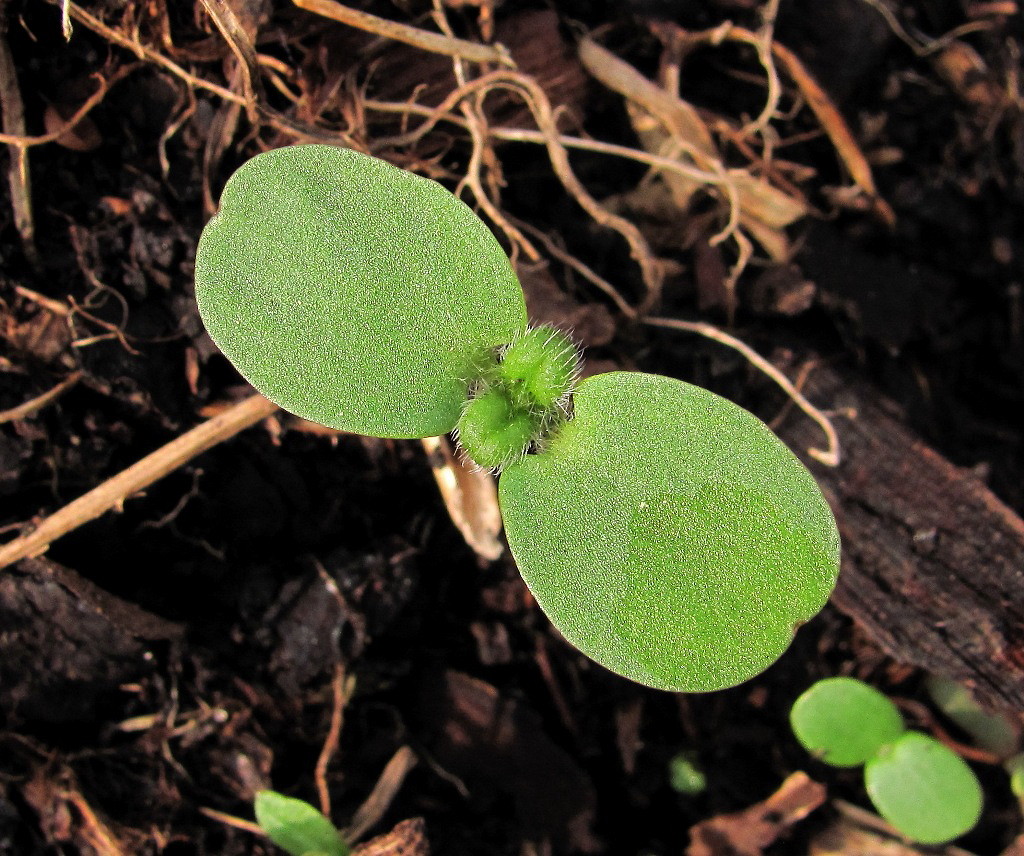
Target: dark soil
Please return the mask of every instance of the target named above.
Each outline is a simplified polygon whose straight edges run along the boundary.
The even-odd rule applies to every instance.
[[[369,835],[384,833],[406,818],[424,817],[431,852],[442,854],[673,854],[685,852],[695,823],[764,801],[792,771],[804,770],[828,787],[825,805],[762,843],[764,853],[802,853],[841,816],[841,800],[867,807],[857,771],[833,771],[808,758],[787,729],[788,706],[817,677],[851,673],[911,703],[909,719],[965,739],[930,706],[916,657],[832,605],[799,632],[791,649],[761,677],[728,691],[686,697],[645,689],[604,671],[568,646],[536,607],[509,557],[481,561],[453,527],[419,443],[324,435],[279,417],[238,435],[51,545],[45,556],[0,570],[0,854],[264,854],[271,845],[205,810],[250,819],[253,793],[266,786],[317,803],[315,771],[340,690],[347,688],[339,745],[326,772],[334,819],[345,826],[403,745],[419,759]],[[808,109],[778,119],[779,151],[814,212],[791,228],[792,263],[771,263],[759,253],[740,278],[734,314],[721,298],[732,250],[709,247],[711,201],[697,200],[682,226],[689,244],[654,243],[672,264],[656,314],[721,323],[793,375],[811,357],[868,386],[898,420],[1018,514],[1024,511],[1024,248],[1024,99],[1021,88],[1024,19],[1014,3],[909,0],[894,10],[916,53],[868,0],[784,0],[774,36],[799,56],[843,113],[896,217],[892,228],[839,188],[852,182]],[[260,150],[297,141],[294,134],[174,75],[156,54],[208,81],[241,93],[236,59],[200,4],[103,0],[82,8],[151,51],[142,59],[80,20],[68,45],[60,34],[60,7],[35,0],[0,2],[29,135],[46,133],[46,116],[69,115],[106,79],[128,67],[70,138],[29,148],[35,253],[26,248],[6,193],[0,212],[0,412],[40,395],[78,370],[82,379],[33,415],[0,424],[0,531],[7,540],[188,429],[246,390],[203,331],[191,294],[195,241],[230,170]],[[359,98],[437,104],[453,86],[448,59],[384,41],[279,2],[229,1],[263,56],[265,99],[277,112],[364,147],[403,130],[394,114],[358,112]],[[758,0],[597,3],[551,1],[500,4],[494,12],[498,35],[569,112],[567,131],[638,147],[621,96],[597,86],[573,60],[572,40],[585,30],[650,77],[664,54],[655,20],[698,31],[731,20],[757,31]],[[536,314],[574,323],[591,345],[590,362],[657,371],[704,385],[772,419],[785,399],[736,353],[696,337],[629,323],[603,295],[556,260],[548,270],[559,299],[530,288]],[[645,288],[622,240],[591,222],[558,182],[540,145],[501,142],[502,210],[546,232],[638,303]],[[764,78],[752,49],[699,47],[683,63],[682,96],[738,129],[764,106]],[[1001,854],[1021,832],[1020,811],[998,764],[975,763],[987,793],[983,822],[958,844],[978,854]],[[468,134],[444,124],[412,146],[380,153],[454,184],[469,162]],[[631,193],[645,176],[642,166],[578,152],[572,166],[596,199]],[[670,787],[669,761],[684,753],[707,777],[706,789],[688,796]],[[375,13],[432,29],[428,2],[361,3]],[[532,127],[517,100],[491,96],[489,122]],[[479,39],[478,2],[448,12],[460,35]],[[726,147],[729,166],[751,166],[742,149]],[[1007,596],[1007,615],[1024,616],[1021,594]],[[1024,626],[1007,619],[1008,636],[1024,647]],[[757,852],[722,839],[713,853]],[[799,101],[785,77],[784,112]],[[303,98],[292,104],[270,76]],[[955,521],[983,534],[986,520]]]

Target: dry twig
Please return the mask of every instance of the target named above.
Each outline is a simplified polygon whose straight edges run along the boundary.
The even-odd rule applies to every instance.
[[[129,50],[139,58],[160,66],[192,86],[212,92],[228,101],[244,105],[246,100],[230,90],[192,74],[153,48],[144,45],[135,38],[128,36],[109,26],[74,3],[68,2],[67,6],[73,18],[111,42]],[[55,5],[59,5],[63,0],[46,0]]]
[[[428,51],[478,63],[493,63],[504,66],[515,67],[508,53],[501,45],[485,45],[431,32],[349,8],[332,0],[291,0],[299,8],[335,21]]]
[[[755,133],[763,133],[777,111],[782,92],[778,74],[773,59],[774,28],[778,12],[779,0],[767,0],[762,12],[762,25],[758,34],[759,38],[756,47],[759,59],[766,73],[767,85],[766,103],[760,114],[742,129],[743,135],[751,135]]]
[[[347,678],[342,663],[336,663],[332,680],[332,711],[329,729],[316,763],[314,775],[321,811],[327,817],[331,817],[331,803],[329,789],[327,782],[327,769],[337,750],[344,718],[344,711],[354,688],[354,680]]]
[[[75,112],[72,116],[54,130],[45,134],[32,136],[14,133],[0,133],[0,143],[6,143],[17,148],[27,148],[56,141],[73,130],[86,116],[94,108],[99,104],[114,85],[136,70],[143,67],[142,63],[132,63],[119,69],[111,75],[109,79],[104,79],[98,72],[92,76],[98,80],[98,88]]]
[[[214,809],[203,806],[199,806],[198,811],[205,816],[211,819],[230,827],[254,834],[262,838],[266,838],[266,834],[258,824],[252,821],[234,816]]]
[[[21,559],[41,555],[53,541],[110,510],[121,507],[125,500],[207,450],[274,413],[279,407],[262,396],[257,394],[237,403],[221,414],[194,428],[100,485],[43,520],[31,531],[0,547],[0,570]]]
[[[416,130],[404,135],[379,142],[379,147],[410,144],[418,140],[440,121],[448,118],[447,114],[465,98],[476,93],[502,89],[518,94],[530,111],[539,129],[540,140],[546,146],[553,169],[563,186],[595,222],[618,233],[627,241],[634,259],[640,267],[647,293],[641,305],[641,312],[658,302],[664,272],[643,235],[633,223],[605,209],[590,194],[575,175],[568,158],[568,153],[557,128],[554,111],[546,94],[532,78],[523,74],[499,70],[484,75],[460,87],[448,96]],[[668,164],[676,164],[671,159],[662,159]]]
[[[77,384],[83,376],[83,372],[75,371],[65,379],[49,390],[17,406],[0,412],[0,424],[24,419],[34,414],[60,397],[65,392]]]
[[[417,763],[417,756],[409,746],[401,746],[389,761],[369,796],[357,810],[354,815],[351,823],[343,835],[349,841],[354,841],[360,838],[381,819],[390,806],[407,775]]]
[[[827,449],[813,448],[807,449],[807,454],[824,465],[834,467],[839,465],[841,458],[840,448],[837,434],[828,416],[812,404],[807,399],[785,375],[747,344],[714,326],[704,322],[691,322],[674,319],[651,317],[642,320],[650,325],[696,333],[725,345],[739,352],[752,364],[778,384],[801,410],[820,426],[826,437],[828,445]]]

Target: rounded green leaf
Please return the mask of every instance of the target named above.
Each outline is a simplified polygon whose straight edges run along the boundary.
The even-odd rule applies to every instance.
[[[761,672],[787,648],[795,627],[820,611],[837,578],[839,545],[834,519],[812,476],[767,427],[749,412],[703,389],[667,377],[631,372],[615,372],[587,378],[574,393],[574,415],[538,453],[506,467],[499,483],[500,501],[510,547],[524,578],[542,608],[570,643],[609,669],[638,682],[666,690],[709,691],[732,686]]]
[[[247,162],[230,178],[223,192],[220,211],[205,227],[196,254],[196,296],[202,318],[215,342],[248,380],[266,396],[299,416],[349,432],[388,437],[419,437],[448,433],[455,425],[482,352],[508,343],[527,326],[523,293],[502,248],[480,219],[441,185],[355,151],[321,145],[303,145],[272,150]]]
[[[257,792],[255,800],[255,813],[258,825],[275,844],[293,856],[306,856],[311,853],[323,853],[327,856],[348,856],[350,849],[330,820],[307,802],[286,796],[271,790]]]
[[[917,732],[908,732],[868,762],[865,768],[865,782],[868,793],[878,812],[904,835],[923,844],[936,844],[949,841],[969,831],[977,822],[981,813],[983,797],[980,785],[974,773],[960,756],[935,739]]]
[[[846,677],[836,677],[819,681],[801,695],[791,709],[790,720],[794,733],[801,744],[828,764],[841,767],[857,766],[865,763],[886,745],[896,740],[905,730],[903,719],[893,702],[877,690],[861,681]]]

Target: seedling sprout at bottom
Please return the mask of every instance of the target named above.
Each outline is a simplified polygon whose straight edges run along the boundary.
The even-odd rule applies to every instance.
[[[869,797],[881,816],[908,838],[924,844],[943,844],[971,830],[979,820],[982,807],[982,791],[976,776],[962,758],[938,740],[922,733],[907,730],[899,711],[890,699],[865,683],[852,678],[838,677],[817,682],[797,699],[790,714],[792,728],[801,745],[825,762],[837,766],[864,766],[865,786]]]

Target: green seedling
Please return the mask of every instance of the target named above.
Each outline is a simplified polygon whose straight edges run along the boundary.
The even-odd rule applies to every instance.
[[[599,663],[635,681],[668,690],[709,691],[737,684],[764,670],[786,649],[796,627],[818,613],[837,580],[839,543],[834,519],[812,476],[762,422],[743,409],[703,389],[667,377],[631,372],[604,373],[579,382],[579,352],[567,335],[551,328],[529,328],[523,292],[499,242],[467,206],[438,184],[351,150],[306,144],[274,150],[245,163],[226,184],[219,212],[204,229],[196,259],[196,298],[209,334],[245,377],[266,396],[297,415],[341,430],[379,437],[417,438],[457,431],[464,455],[481,467],[500,472],[499,499],[511,552],[537,601],[568,641]]]
[[[866,790],[878,812],[906,837],[925,844],[945,843],[971,830],[978,821],[982,807],[982,790],[975,774],[960,756],[932,737],[905,728],[901,715],[890,699],[868,685],[852,678],[838,677],[817,682],[795,701],[790,716],[793,731],[803,746],[828,764],[846,767],[863,765]]]
[[[292,856],[348,856],[350,849],[339,831],[327,817],[307,802],[286,796],[271,790],[257,792],[254,806],[257,823],[272,842]]]
[[[697,765],[693,757],[688,753],[684,753],[674,756],[669,763],[669,784],[676,792],[689,796],[695,796],[704,792],[707,787],[707,779],[705,774]]]

